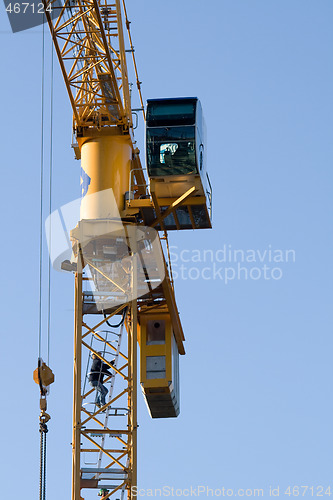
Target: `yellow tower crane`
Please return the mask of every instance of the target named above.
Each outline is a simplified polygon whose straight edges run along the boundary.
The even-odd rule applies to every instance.
[[[66,0],[60,8],[55,0],[43,0],[45,14],[73,111],[74,147],[76,158],[81,160],[82,200],[78,224],[71,232],[73,253],[70,261],[63,261],[62,268],[75,272],[74,385],[72,459],[72,500],[88,499],[98,488],[102,490],[103,498],[133,498],[132,489],[137,483],[137,344],[140,344],[140,383],[152,418],[176,417],[179,413],[179,355],[185,354],[184,336],[175,298],[170,262],[165,258],[161,240],[167,245],[167,230],[211,228],[211,205],[212,191],[206,169],[202,111],[198,98],[149,100],[147,107],[146,135],[148,177],[144,172],[134,138],[130,90],[126,58],[127,52],[132,54],[142,110],[145,115],[127,14],[124,0]],[[91,367],[92,359],[97,361],[105,378],[97,380]],[[127,29],[129,49],[125,49],[124,33]],[[104,399],[107,384],[108,400]]]

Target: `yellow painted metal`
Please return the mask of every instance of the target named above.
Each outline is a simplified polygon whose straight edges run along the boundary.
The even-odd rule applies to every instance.
[[[54,375],[51,369],[43,362],[40,367],[35,369],[33,373],[33,380],[38,384],[42,383],[42,386],[46,387],[54,383]]]
[[[172,213],[174,209],[178,206],[182,205],[192,194],[196,192],[196,187],[192,186],[183,194],[169,206],[167,210],[161,215],[161,213],[156,219],[156,220],[151,223],[151,227],[154,227],[160,223],[165,218],[171,213]]]
[[[196,174],[191,175],[187,175],[171,176],[165,176],[150,178],[150,190],[154,192],[158,198],[178,198],[182,196],[190,189],[195,186],[196,191],[195,195],[201,196],[205,196],[204,187],[201,180],[200,175]]]
[[[99,489],[102,485],[99,480],[99,467],[90,478],[86,476],[83,453],[98,453],[100,457],[99,461],[103,470],[112,473],[113,468],[123,471],[123,477],[119,480],[106,498],[119,492],[125,492],[128,499],[132,499],[132,487],[137,484],[137,372],[137,302],[135,298],[129,303],[116,308],[112,314],[106,315],[102,312],[94,315],[83,315],[84,296],[82,286],[83,280],[82,271],[89,263],[84,250],[81,246],[80,241],[87,242],[87,237],[80,237],[74,246],[78,262],[78,267],[75,280],[75,334],[74,357],[74,387],[73,430],[72,453],[73,457],[72,476],[72,500],[80,500],[84,494],[81,490],[86,488],[93,489]],[[81,394],[81,387],[85,387],[84,380],[82,376],[82,359],[87,359],[88,353],[95,354],[107,365],[118,381],[113,390],[112,398],[101,408],[90,409],[90,399],[94,397],[95,389],[85,388]],[[109,331],[106,327],[106,323],[115,315],[123,314],[125,306],[128,306],[126,325],[128,342],[127,353],[118,350],[108,340]],[[105,411],[113,411],[119,404],[126,413],[121,425],[122,429],[113,429],[116,420],[109,416],[105,421]],[[119,357],[121,366],[115,366],[94,348],[93,340],[97,342],[100,346],[104,344],[106,349]],[[91,220],[80,223],[74,232],[78,232],[81,226],[97,229],[97,235],[99,226],[108,221]],[[137,276],[136,261],[134,257],[131,271],[133,291],[137,289],[136,276]],[[111,377],[106,377],[103,383],[110,381]],[[113,445],[115,437],[119,448]],[[112,231],[108,236],[114,238]],[[103,240],[107,237],[103,231]],[[119,416],[116,421],[119,425]]]
[[[80,500],[80,486],[81,474],[80,470],[81,442],[81,401],[81,368],[82,352],[81,348],[82,334],[82,253],[79,249],[77,263],[77,271],[75,275],[75,306],[74,329],[74,363],[73,386],[73,425],[72,448],[72,500]]]
[[[47,19],[74,115],[74,129],[78,142],[76,154],[81,156],[82,168],[89,178],[88,189],[81,206],[81,220],[86,219],[93,225],[96,239],[100,233],[98,220],[119,217],[119,212],[123,215],[125,191],[132,191],[129,187],[130,170],[134,171],[137,196],[146,195],[148,191],[138,151],[133,141],[131,104],[127,70],[121,4],[120,0],[74,0],[65,0],[52,20],[48,7],[53,0],[43,0]],[[85,239],[77,238],[73,251],[78,257],[78,268],[75,280],[75,320],[73,440],[72,500],[80,500],[80,488],[85,487],[97,487],[98,480],[82,478],[81,452],[90,453],[99,451],[107,462],[106,468],[111,469],[115,464],[125,472],[126,479],[105,498],[125,487],[128,499],[132,498],[131,489],[137,482],[137,400],[137,329],[138,319],[144,323],[144,315],[166,303],[168,314],[168,341],[165,348],[170,354],[167,364],[167,380],[171,380],[172,367],[171,352],[171,338],[175,337],[180,355],[184,353],[184,336],[167,267],[164,261],[166,277],[159,290],[138,305],[137,300],[132,300],[127,313],[128,353],[118,353],[123,359],[122,367],[111,367],[127,385],[125,389],[114,394],[111,401],[101,409],[89,411],[83,403],[95,391],[91,389],[81,394],[81,373],[82,353],[97,352],[88,343],[89,336],[103,342],[100,330],[113,315],[119,313],[119,308],[106,316],[99,314],[94,326],[83,318],[82,268],[88,263],[81,260],[80,243]],[[103,411],[125,396],[128,401],[127,428],[119,429],[105,428],[101,419]],[[170,213],[185,200],[179,198],[199,180],[187,178],[185,182],[175,185],[153,186],[154,197],[175,198],[166,206],[171,206]],[[102,445],[93,438],[94,433],[113,437],[121,447]],[[154,200],[156,218],[160,218],[162,203]],[[132,287],[136,287],[136,271],[132,268]],[[129,24],[124,1],[122,2],[128,30]],[[106,193],[112,189],[115,203]],[[135,71],[139,92],[140,83],[135,65]],[[156,388],[155,381],[151,381],[151,390]],[[186,204],[195,198],[189,195]],[[160,385],[159,389],[170,390]],[[109,348],[113,347],[104,339]],[[160,224],[163,229],[162,218]]]
[[[119,212],[123,210],[124,206],[124,196],[128,188],[129,173],[131,169],[132,147],[131,141],[129,135],[105,135],[78,139],[81,151],[81,167],[90,180],[88,190],[82,200],[80,219],[103,219],[117,217],[119,218]],[[115,204],[114,204],[109,191],[112,188]]]
[[[94,489],[100,489],[97,469],[93,479],[84,479],[83,474],[84,462],[82,458],[82,453],[93,454],[100,453],[105,469],[111,472],[113,467],[122,470],[127,477],[121,481],[110,493],[106,498],[123,489],[126,493],[128,500],[132,499],[132,488],[137,482],[137,441],[136,437],[137,427],[137,360],[137,305],[136,300],[131,302],[127,316],[126,326],[128,342],[127,355],[120,351],[119,356],[126,362],[121,366],[116,368],[101,355],[88,343],[83,340],[89,336],[105,342],[108,349],[115,349],[103,336],[106,321],[110,320],[113,315],[109,315],[100,320],[102,315],[98,315],[98,322],[90,327],[83,319],[82,312],[82,274],[77,272],[75,291],[75,339],[74,352],[75,356],[74,369],[74,398],[73,435],[72,500],[80,500],[84,495],[81,490],[85,488]],[[91,388],[81,393],[82,380],[81,371],[81,361],[83,354],[86,356],[88,352],[96,354],[108,365],[110,370],[121,376],[124,381],[125,386],[115,391],[111,400],[105,405],[92,411],[86,408],[87,400],[96,390]],[[115,406],[118,401],[123,401],[126,396],[128,401],[127,410],[127,424],[121,429],[114,429],[115,419],[109,417],[109,425],[105,426],[105,411]],[[119,446],[110,446],[110,436],[113,436]],[[97,435],[105,435],[105,443],[98,442]],[[109,381],[108,376],[103,383]]]
[[[170,315],[164,310],[161,311],[157,310],[154,310],[140,316],[140,382],[144,388],[166,386],[172,381],[172,339],[173,335]],[[147,356],[165,356],[166,360],[166,371],[164,383],[161,380],[157,381],[156,380],[147,378]],[[165,321],[165,343],[159,344],[148,345],[147,340],[147,322],[152,320],[161,321],[161,320]]]
[[[128,344],[129,352],[129,358],[130,366],[129,371],[130,377],[128,398],[130,411],[128,415],[128,427],[130,431],[130,436],[131,440],[130,444],[129,461],[130,466],[129,475],[129,480],[130,488],[128,492],[128,498],[132,500],[132,488],[137,487],[137,426],[138,428],[137,419],[137,339],[138,335],[137,330],[138,321],[137,306],[137,301],[136,299],[131,302],[131,310],[129,336]],[[137,262],[135,257],[133,260],[131,277],[132,281],[132,289],[136,297],[137,293]],[[134,254],[137,250],[136,248],[132,248]]]
[[[194,229],[201,228],[197,224],[193,215],[192,208],[201,210],[202,218],[205,223],[202,227],[206,228],[212,227],[211,220],[211,206],[210,202],[202,192],[202,186],[199,179],[197,178],[194,185],[191,187],[189,181],[185,184],[178,183],[177,190],[180,193],[178,197],[165,197],[167,192],[163,192],[163,197],[157,196],[157,192],[161,191],[160,186],[163,182],[160,184],[156,183],[156,179],[151,179],[150,186],[150,197],[126,200],[125,209],[121,212],[123,216],[137,214],[141,214],[144,224],[163,230],[179,229],[190,229],[188,221],[181,223],[177,213],[178,207],[184,207],[187,211],[189,216],[190,226]],[[175,227],[171,227],[167,225],[165,219],[171,214],[175,221]],[[133,182],[129,187],[130,192],[134,189]],[[163,206],[163,211],[160,210]]]
[[[155,211],[158,219],[161,220],[161,229],[164,230],[165,230],[163,222],[163,220],[160,209],[160,205],[158,203],[157,197],[155,191],[151,191],[152,201],[153,199]]]
[[[75,5],[69,0],[65,0],[62,8],[58,8],[57,16],[52,19],[50,8],[54,12],[53,0],[43,0],[45,12],[74,114],[74,125],[77,130],[88,127],[98,128],[102,126],[119,125],[125,129],[131,128],[132,122],[131,110],[123,33],[119,28],[122,24],[122,14],[119,0],[111,3],[105,0],[76,0]]]
[[[136,199],[127,201],[127,206],[131,208],[153,208],[154,206],[153,202],[154,198],[150,199]],[[202,205],[206,203],[206,198],[203,196],[190,196],[186,201],[185,206],[198,206]],[[156,204],[160,207],[169,207],[175,203],[179,198],[157,198],[155,194]]]
[[[141,385],[150,413],[153,418],[161,418],[176,417],[179,413],[179,388],[178,353],[174,350],[175,346],[175,340],[172,328],[172,323],[170,315],[165,307],[160,310],[156,309],[140,315],[140,379]],[[160,337],[154,339],[155,322],[163,323],[164,340]],[[151,366],[148,365],[148,359],[150,360]],[[165,366],[165,372],[163,377],[162,375]]]

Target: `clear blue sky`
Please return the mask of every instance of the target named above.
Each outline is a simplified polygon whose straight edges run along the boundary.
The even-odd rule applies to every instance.
[[[175,283],[186,339],[187,356],[181,359],[181,416],[177,419],[151,420],[139,393],[139,484],[142,488],[206,486],[213,488],[263,488],[268,499],[270,486],[280,486],[281,494],[290,485],[331,486],[333,495],[333,366],[332,309],[333,103],[332,32],[333,6],[332,0],[210,0],[204,3],[196,0],[142,1],[126,0],[145,97],[199,96],[206,116],[208,139],[208,167],[214,190],[214,230],[170,234],[180,264],[200,279],[191,279],[187,273]],[[0,20],[1,94],[2,282],[1,319],[2,345],[0,360],[2,372],[1,449],[1,498],[11,498],[15,484],[24,500],[34,500],[38,493],[39,442],[38,423],[38,389],[31,377],[37,362],[38,287],[41,52],[41,27],[13,35],[2,4]],[[73,277],[52,273],[51,365],[57,377],[48,402],[52,417],[48,439],[48,499],[70,498],[73,330]],[[54,156],[54,185],[53,210],[79,196],[79,163],[73,159],[71,144],[71,110],[56,60],[55,69]],[[279,267],[280,279],[245,279],[245,273],[227,283],[212,271],[227,266],[237,269],[238,262],[194,262],[208,249],[220,260],[223,248],[267,252],[264,262],[243,262],[249,274],[253,267]],[[294,250],[295,258],[285,262],[267,262],[269,250]],[[143,126],[137,134],[139,144],[143,143]]]

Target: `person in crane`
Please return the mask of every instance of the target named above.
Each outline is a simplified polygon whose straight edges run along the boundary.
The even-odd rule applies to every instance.
[[[96,388],[96,404],[99,408],[103,406],[107,403],[105,399],[108,392],[108,390],[103,384],[103,379],[105,375],[112,376],[112,373],[108,370],[109,366],[105,363],[103,363],[101,359],[93,352],[92,357],[93,360],[89,374],[89,382],[92,387]],[[113,366],[114,360],[110,362]]]

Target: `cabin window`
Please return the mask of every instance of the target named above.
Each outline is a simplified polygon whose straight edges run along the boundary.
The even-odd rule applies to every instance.
[[[171,127],[147,128],[147,149],[148,171],[150,176],[158,176],[181,175],[196,174],[197,172],[195,149],[195,127],[189,126],[185,127]]]
[[[165,164],[167,159],[169,156],[170,155],[174,155],[178,148],[178,144],[176,143],[166,143],[160,145],[160,163]]]
[[[195,123],[196,101],[163,101],[158,101],[154,102],[149,102],[147,109],[147,126],[173,125],[191,125]]]
[[[148,321],[147,322],[146,329],[147,335],[146,344],[149,345],[158,345],[165,344],[165,320],[150,320]]]

